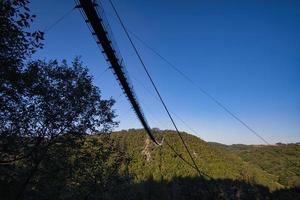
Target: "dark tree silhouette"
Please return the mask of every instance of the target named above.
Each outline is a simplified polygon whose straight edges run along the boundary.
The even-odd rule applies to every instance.
[[[58,136],[64,134],[76,134],[78,135],[97,132],[101,132],[106,133],[112,131],[110,130],[118,124],[113,121],[115,115],[112,109],[114,102],[112,99],[106,100],[101,99],[100,92],[98,88],[92,85],[92,80],[86,68],[82,67],[82,63],[76,58],[70,68],[64,60],[60,65],[57,61],[43,62],[45,61],[35,61],[28,64],[26,68],[20,74],[22,78],[22,93],[18,94],[18,100],[16,101],[7,98],[5,103],[11,107],[5,106],[2,109],[3,114],[1,118],[0,132],[3,143],[2,149],[8,152],[1,155],[1,162],[8,162],[16,160],[30,154],[33,148],[45,142],[44,146]],[[32,148],[24,148],[29,143],[34,144]],[[19,146],[23,146],[22,152],[18,152]],[[17,155],[22,153],[26,155]]]
[[[28,1],[24,0],[5,0],[0,2],[0,77],[0,132],[1,136],[7,136],[7,130],[12,137],[13,134],[10,129],[17,128],[16,126],[12,127],[12,113],[17,111],[15,107],[21,101],[24,90],[24,85],[22,77],[22,71],[24,67],[24,60],[29,57],[37,49],[42,47],[43,33],[39,31],[35,31],[31,32],[27,30],[35,17],[29,13],[30,11],[28,7],[27,8]],[[5,142],[0,146],[1,152],[6,151],[10,153],[15,152],[19,145],[12,146],[8,147],[11,149],[5,149]],[[4,160],[5,155],[1,154],[0,162]],[[8,142],[12,142],[15,138],[10,137]]]
[[[35,16],[30,14],[26,0],[5,0],[0,2],[0,20],[1,24],[0,33],[0,150],[0,167],[2,188],[8,183],[16,184],[16,198],[22,198],[26,188],[38,170],[44,158],[48,155],[48,151],[51,146],[56,144],[58,138],[64,135],[80,136],[85,134],[104,133],[110,132],[118,123],[113,120],[116,116],[112,107],[114,103],[114,99],[102,100],[99,89],[92,84],[92,78],[79,59],[75,58],[70,66],[66,61],[59,62],[55,60],[48,62],[39,60],[28,62],[29,58],[38,48],[42,48],[43,33],[39,31],[29,32],[30,25]]]
[[[44,33],[40,31],[29,31],[29,28],[35,17],[35,15],[31,15],[28,6],[27,8],[28,0],[2,0],[0,3],[0,82],[1,92],[6,92],[11,94],[11,98],[16,98],[17,95],[13,95],[15,89],[20,89],[20,78],[19,73],[22,68],[24,60],[28,58],[39,48],[43,48],[43,43]],[[2,94],[0,98],[1,107],[4,106],[5,100]]]
[[[42,47],[41,41],[43,38],[43,33],[39,31],[31,32],[25,31],[29,26],[35,16],[30,14],[27,5],[28,1],[22,0],[20,1],[1,1],[1,13],[0,18],[1,22],[0,39],[1,52],[0,55],[1,59],[0,100],[0,135],[3,141],[1,145],[1,152],[8,152],[0,155],[0,163],[8,163],[22,158],[28,153],[26,148],[28,143],[33,143],[40,144],[43,139],[51,140],[61,134],[66,133],[80,134],[91,133],[94,131],[106,132],[116,125],[113,121],[115,115],[111,108],[114,102],[112,99],[105,101],[101,100],[99,90],[94,86],[88,72],[82,65],[78,58],[72,63],[72,67],[68,67],[66,61],[59,65],[57,61],[52,61],[48,63],[41,61],[35,61],[28,64],[23,61],[27,58],[37,49]],[[18,152],[21,148],[22,147],[22,152]]]

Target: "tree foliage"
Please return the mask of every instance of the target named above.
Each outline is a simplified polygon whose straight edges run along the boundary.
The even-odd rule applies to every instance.
[[[230,151],[240,156],[243,160],[256,166],[270,174],[274,175],[276,181],[281,184],[287,187],[300,187],[300,170],[299,172],[300,164],[300,144],[278,144],[276,145],[237,145],[225,146],[225,149]]]
[[[115,100],[102,100],[99,89],[92,85],[92,80],[88,73],[87,69],[83,67],[81,62],[76,58],[70,67],[64,60],[61,64],[54,60],[49,62],[41,61],[33,61],[23,70],[21,74],[23,86],[22,87],[22,93],[17,94],[18,100],[11,99],[4,95],[3,96],[5,103],[1,109],[1,118],[0,133],[2,140],[2,145],[3,151],[9,152],[1,155],[1,161],[13,160],[20,156],[18,150],[20,150],[24,153],[29,152],[33,149],[28,147],[28,143],[37,143],[32,147],[34,148],[42,143],[46,145],[55,138],[63,134],[76,134],[78,135],[98,132],[107,133],[111,131],[117,124],[114,120],[115,114],[112,108]]]
[[[125,153],[120,150],[117,143],[109,138],[109,136],[97,137],[83,137],[79,138],[72,135],[65,135],[58,138],[55,144],[49,148],[35,175],[26,188],[21,199],[79,199],[121,199],[126,192],[130,182],[130,177],[126,171],[125,167],[128,160]],[[19,172],[18,176],[12,177],[9,183],[0,185],[4,190],[1,196],[7,199],[15,199],[17,193],[22,186],[19,181],[27,177],[30,169],[26,169],[29,164],[29,160],[22,160],[17,163],[18,168],[14,170]]]
[[[0,33],[0,60],[6,64],[14,65],[14,67],[19,67],[20,63],[23,60],[27,58],[39,48],[43,47],[42,41],[44,38],[44,33],[40,31],[30,31],[29,29],[31,24],[36,16],[31,14],[28,5],[29,1],[25,0],[2,0],[0,3],[0,26],[1,24]],[[10,67],[9,65],[5,67]]]
[[[200,177],[194,169],[187,165],[166,145],[159,146],[146,142],[149,140],[144,130],[138,129],[129,129],[131,130],[112,133],[111,138],[118,141],[124,148],[131,158],[128,168],[133,177],[133,183],[131,187],[133,199],[250,199],[298,199],[300,196],[300,188],[296,186],[287,186],[280,183],[277,177],[280,173],[273,171],[272,174],[268,171],[260,167],[259,163],[247,162],[233,151],[229,151],[222,145],[209,144],[195,136],[190,135],[186,133],[181,134],[188,145],[197,164],[201,171],[210,176],[211,178]],[[175,131],[165,130],[166,131],[156,130],[156,138],[160,138],[164,137],[186,160],[190,160],[186,152]],[[285,159],[283,155],[278,155],[277,150],[272,149],[275,147],[264,147],[269,149],[267,154],[271,153],[280,157],[280,163],[273,163],[278,168],[282,167],[281,171],[285,171],[285,167],[289,165],[289,161]],[[297,155],[300,151],[294,146],[288,150],[281,150],[288,156]],[[294,170],[299,172],[299,166],[294,166]],[[253,157],[258,156],[253,153]]]
[[[132,158],[129,167],[130,172],[136,174],[135,179],[136,182],[144,181],[151,177],[155,180],[170,180],[175,177],[184,177],[189,176],[194,177],[198,176],[198,172],[185,163],[166,145],[156,146],[153,144],[147,145],[147,138],[145,132],[140,129],[129,129],[131,130],[118,132],[113,134],[111,137],[121,142],[119,143],[125,146],[125,148]],[[212,146],[195,136],[190,135],[186,133],[181,134],[188,145],[195,160],[201,171],[213,178],[220,179],[242,180],[250,184],[261,184],[273,190],[282,188],[282,185],[277,182],[275,176],[269,174],[255,165],[244,162],[240,157],[233,153]],[[185,149],[175,132],[166,130],[167,131],[160,131],[156,136],[158,139],[164,137],[185,159],[191,162]]]
[[[99,177],[100,172],[106,175],[101,178],[106,181],[118,176],[117,170],[121,161],[117,159],[112,161],[113,165],[109,166],[105,161],[115,153],[115,149],[107,149],[96,142],[101,148],[91,154],[81,152],[73,153],[81,158],[77,159],[75,164],[66,161],[70,158],[65,156],[65,160],[58,160],[60,154],[64,155],[69,150],[57,147],[58,142],[63,143],[61,139],[68,138],[74,141],[63,147],[71,149],[84,147],[85,143],[74,142],[80,139],[83,135],[99,133],[108,133],[119,124],[114,120],[116,116],[113,109],[114,99],[103,100],[100,91],[92,82],[92,78],[80,60],[76,57],[70,65],[65,61],[59,62],[55,60],[49,61],[38,60],[30,61],[30,57],[38,48],[42,48],[43,33],[39,31],[31,32],[29,28],[35,16],[30,14],[27,0],[5,0],[0,2],[0,20],[1,24],[0,35],[0,150],[0,178],[1,198],[24,199],[39,198],[40,193],[35,192],[43,179],[39,171],[44,170],[47,175],[48,163],[44,161],[54,159],[53,166],[73,167],[74,173],[87,174],[86,179],[90,175]],[[84,162],[84,158],[89,158],[92,163],[99,161],[97,168]],[[105,157],[96,157],[101,151]],[[84,180],[81,180],[79,185],[84,185]],[[47,178],[57,177],[52,174]],[[107,172],[100,171],[106,167]],[[91,172],[87,171],[90,167]],[[92,180],[87,182],[91,184]],[[47,195],[51,196],[49,191]]]

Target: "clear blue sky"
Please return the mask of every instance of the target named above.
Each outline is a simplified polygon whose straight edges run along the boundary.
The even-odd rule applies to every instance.
[[[149,1],[129,0],[113,0],[127,27],[134,32],[173,63],[208,92],[219,100],[264,137],[269,143],[284,142],[300,142],[300,1],[266,1],[262,0],[236,1],[208,1],[153,0]],[[170,110],[182,118],[202,139],[230,144],[235,143],[257,144],[262,142],[205,96],[198,91],[140,43],[135,41],[140,52],[165,100]],[[122,92],[110,71],[100,75],[107,68],[107,64],[99,50],[78,10],[75,10],[66,18],[46,33],[45,48],[36,54],[35,58],[56,59],[66,59],[70,61],[76,56],[80,55],[94,77],[95,84],[99,86],[105,99],[111,96],[118,99],[115,107],[121,126],[117,129],[138,128],[142,127],[130,108],[129,104],[124,96],[118,97]],[[137,94],[151,127],[158,127],[162,129],[172,129],[171,123],[159,102],[149,94],[136,79],[141,82],[154,93],[149,82],[120,26],[111,15],[107,14],[119,48],[126,64]],[[32,0],[30,6],[37,18],[34,24],[34,28],[43,29],[51,24],[74,6],[74,0]],[[180,130],[191,131],[174,116]],[[106,11],[113,14],[107,0],[102,0]]]

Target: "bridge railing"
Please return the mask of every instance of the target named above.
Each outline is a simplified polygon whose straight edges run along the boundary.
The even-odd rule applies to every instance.
[[[138,98],[134,91],[132,82],[131,81],[128,74],[129,74],[125,66],[124,60],[121,55],[120,51],[114,38],[114,35],[110,26],[104,10],[101,1],[98,1],[97,3],[96,10],[99,17],[101,18],[100,21],[104,28],[105,28],[107,36],[111,42],[112,47],[115,52],[116,57],[118,58],[119,64],[124,75],[130,87],[132,93],[134,97],[138,103],[139,108],[142,112],[141,106],[139,104]],[[99,45],[101,49],[102,49],[101,45]],[[104,56],[106,57],[105,53]],[[107,61],[107,58],[106,59]],[[143,114],[144,116],[144,113]],[[145,120],[146,122],[146,119]]]

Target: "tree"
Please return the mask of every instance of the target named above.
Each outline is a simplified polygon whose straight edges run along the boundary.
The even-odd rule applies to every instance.
[[[0,120],[1,128],[0,136],[6,135],[5,129],[6,131],[10,125],[11,127],[11,122],[6,120],[8,115],[15,111],[15,106],[20,103],[24,90],[24,85],[22,77],[22,71],[24,67],[24,60],[29,57],[39,48],[42,48],[43,33],[40,31],[29,31],[28,29],[36,15],[31,15],[28,6],[27,8],[28,0],[4,0],[0,2],[0,77]],[[7,149],[4,140],[0,146],[1,152],[6,151],[10,153],[14,152],[13,148]],[[6,157],[1,153],[0,162]],[[14,140],[14,138],[10,137],[10,142]],[[17,145],[14,149],[19,149]]]
[[[48,149],[47,154],[41,163],[39,169],[24,193],[23,199],[91,199],[123,199],[130,182],[130,177],[126,172],[126,164],[128,159],[124,151],[121,151],[117,142],[111,139],[109,135],[105,134],[106,135],[89,136],[78,138],[71,135],[65,135],[57,139],[57,142]],[[14,186],[9,189],[14,192]]]
[[[31,169],[26,172],[28,178],[23,181],[26,186],[46,154],[49,146],[55,144],[56,140],[60,136],[65,134],[79,136],[87,134],[100,133],[109,133],[118,123],[114,121],[116,115],[112,109],[114,102],[112,99],[102,100],[99,89],[92,85],[92,79],[77,57],[69,67],[65,60],[61,63],[54,60],[49,62],[41,61],[36,61],[29,63],[27,67],[22,73],[22,77],[24,84],[23,92],[17,104],[7,101],[8,104],[13,104],[15,109],[6,111],[6,115],[1,116],[0,134],[2,143],[2,152],[1,157],[2,161],[7,163],[25,158],[30,162],[26,164]]]
[[[0,2],[0,20],[1,24],[0,35],[0,150],[1,193],[9,186],[14,186],[15,190],[13,196],[22,197],[26,188],[35,175],[44,159],[48,156],[49,149],[64,135],[80,136],[97,133],[108,133],[119,123],[114,121],[115,113],[112,108],[114,104],[114,99],[103,100],[99,89],[92,84],[92,77],[88,74],[88,70],[83,65],[79,58],[75,58],[71,65],[64,61],[60,62],[53,60],[48,62],[40,60],[28,62],[28,59],[38,48],[42,48],[43,33],[39,31],[27,32],[35,16],[30,14],[26,0],[5,0]]]

